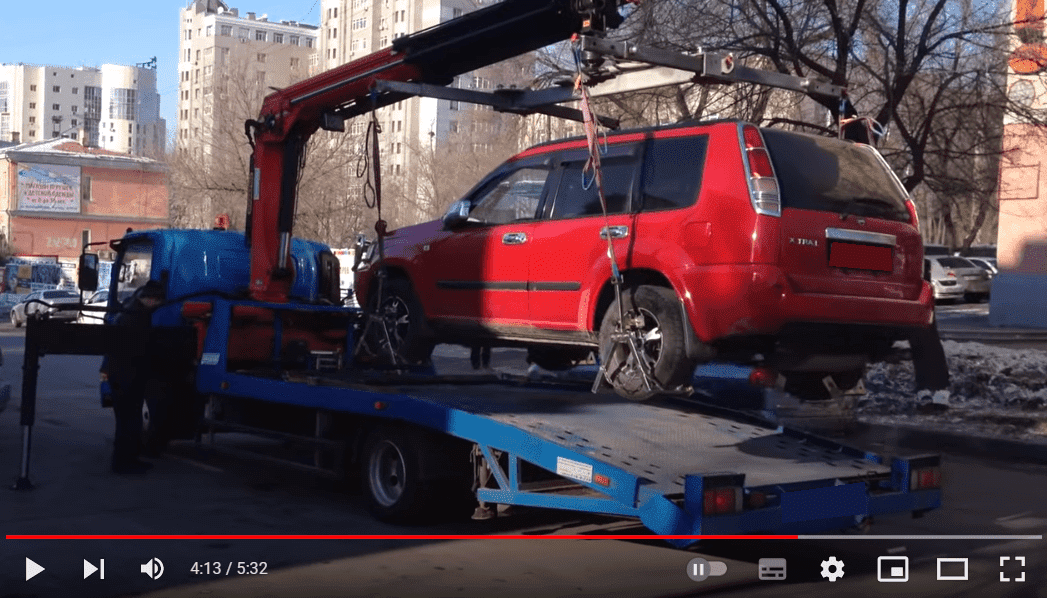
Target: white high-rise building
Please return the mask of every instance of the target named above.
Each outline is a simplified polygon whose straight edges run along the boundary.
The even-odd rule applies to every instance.
[[[260,99],[271,92],[271,88],[283,88],[314,73],[317,68],[316,58],[317,26],[290,21],[270,21],[268,16],[247,11],[242,17],[238,8],[231,8],[221,0],[190,0],[180,14],[178,125],[177,145],[187,149],[200,149],[207,154],[215,145],[214,136],[221,134],[221,127],[215,126],[215,119],[231,118],[227,115],[215,114],[216,109],[238,102],[249,102],[248,109],[261,109]],[[246,114],[240,114],[236,127],[241,128]]]
[[[88,147],[102,148],[116,152],[153,157],[162,156],[166,135],[166,123],[159,115],[160,98],[156,86],[156,68],[154,62],[131,66],[105,64],[98,68],[45,66],[18,64],[0,64],[0,141],[31,142],[57,138],[76,139]]]

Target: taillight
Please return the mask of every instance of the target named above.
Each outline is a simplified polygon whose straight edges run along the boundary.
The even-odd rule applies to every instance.
[[[750,385],[769,388],[774,388],[778,386],[780,376],[775,370],[764,367],[756,367],[751,372],[748,379]]]
[[[910,491],[920,490],[937,489],[941,488],[941,472],[940,467],[928,467],[913,470],[910,475]]]
[[[705,490],[703,494],[704,506],[703,510],[705,515],[716,515],[734,513],[741,510],[741,501],[742,495],[741,488],[731,487],[723,487]]]
[[[751,125],[743,125],[741,129],[741,138],[744,148],[745,161],[751,202],[754,209],[759,215],[781,216],[781,203],[779,187],[769,153],[760,133],[756,127]]]
[[[906,199],[905,203],[909,214],[910,220],[910,224],[918,230],[919,228],[919,219],[915,204],[911,199]]]

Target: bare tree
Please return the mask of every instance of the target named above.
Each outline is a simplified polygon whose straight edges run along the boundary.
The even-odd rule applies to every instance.
[[[229,64],[217,65],[213,80],[204,80],[203,118],[200,129],[188,130],[188,139],[178,139],[174,149],[168,157],[171,195],[171,218],[176,227],[209,228],[217,214],[229,213],[232,228],[242,230],[245,222],[251,148],[244,131],[244,121],[256,118],[265,96],[273,91],[265,86],[263,77],[243,61],[233,61]],[[354,194],[361,188],[354,171],[362,146],[358,128],[349,128],[346,133],[317,133],[308,142],[304,169],[300,170],[296,212],[296,236],[320,240],[335,246],[348,246],[363,226],[364,206]]]

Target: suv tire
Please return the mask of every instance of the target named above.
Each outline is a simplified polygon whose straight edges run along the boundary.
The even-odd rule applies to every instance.
[[[672,391],[686,384],[692,376],[696,363],[686,353],[684,324],[676,295],[671,289],[651,286],[641,286],[634,290],[629,289],[622,291],[622,307],[633,338],[640,344],[645,361],[654,379],[650,390],[644,383],[643,374],[628,343],[615,342],[614,333],[621,328],[619,310],[613,301],[605,313],[600,328],[600,358],[605,378],[619,395],[630,400],[645,400],[663,391]]]
[[[426,324],[422,306],[408,281],[401,278],[391,278],[386,281],[383,296],[379,298],[373,293],[368,303],[379,320],[372,321],[368,333],[368,348],[380,359],[388,359],[390,355],[390,345],[399,363],[416,364],[428,361],[435,346]]]

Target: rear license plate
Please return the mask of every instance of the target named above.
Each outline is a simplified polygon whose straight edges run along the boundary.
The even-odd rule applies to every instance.
[[[870,270],[891,272],[893,268],[893,247],[869,245],[836,241],[829,244],[829,265],[833,267],[853,269]]]

